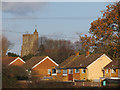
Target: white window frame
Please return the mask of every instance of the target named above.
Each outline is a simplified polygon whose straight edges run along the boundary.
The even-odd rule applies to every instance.
[[[57,73],[61,73],[61,69],[57,69]]]
[[[69,69],[69,74],[70,74],[73,74],[73,69],[72,69]],[[71,70],[72,70],[72,73],[71,72]]]
[[[63,73],[63,76],[67,76],[67,69],[63,69],[63,71],[66,70],[66,73]]]
[[[108,73],[108,69],[106,69],[106,73]]]
[[[58,75],[56,74],[58,72],[56,71],[56,73],[54,73],[52,72],[52,75],[55,76],[55,75]],[[56,69],[55,69],[56,70]]]
[[[48,74],[51,74],[51,69],[48,69]]]
[[[52,76],[56,76],[58,74],[54,73],[54,75],[52,72]]]
[[[87,69],[82,69],[82,74],[83,73],[86,73],[86,70]],[[85,72],[83,72],[84,70],[85,70]]]
[[[77,69],[75,69],[75,73],[76,73],[79,73],[79,69],[78,68],[78,72],[77,71]]]

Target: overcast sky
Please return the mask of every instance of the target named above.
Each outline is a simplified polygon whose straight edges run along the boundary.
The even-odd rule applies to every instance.
[[[2,25],[3,33],[14,45],[13,49],[10,51],[20,55],[20,53],[22,42],[22,34],[27,33],[25,32],[32,33],[33,33],[35,29],[35,25],[37,25],[37,29],[40,37],[41,36],[44,35],[49,37],[50,38],[59,39],[63,39],[70,40],[73,42],[79,39],[79,36],[75,33],[80,33],[87,34],[89,35],[88,31],[90,27],[90,23],[95,20],[97,20],[97,18],[102,16],[101,11],[106,9],[106,7],[110,2],[67,2],[47,2],[43,3],[37,2],[38,3],[32,2],[20,2],[22,3],[14,2],[3,2],[2,5]]]

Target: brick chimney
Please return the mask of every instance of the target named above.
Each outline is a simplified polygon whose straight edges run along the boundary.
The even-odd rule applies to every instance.
[[[86,51],[86,56],[89,56],[89,51],[90,50]]]
[[[75,54],[75,56],[79,56],[79,52],[78,50]]]

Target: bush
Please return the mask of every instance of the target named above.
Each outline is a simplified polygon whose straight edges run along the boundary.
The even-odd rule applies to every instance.
[[[25,56],[24,56],[21,58],[25,61],[26,61],[32,58],[34,55],[30,54]]]
[[[3,66],[2,69],[2,87],[5,88],[14,88],[19,87],[21,86],[17,83],[18,79],[20,79],[21,77],[23,81],[23,76],[24,77],[27,77],[28,76],[27,72],[22,68],[17,66]],[[18,78],[18,77],[19,77],[20,78]],[[25,79],[27,78],[24,78]]]

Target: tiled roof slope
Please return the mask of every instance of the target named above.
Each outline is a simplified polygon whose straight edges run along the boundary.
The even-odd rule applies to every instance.
[[[103,68],[105,69],[109,69],[110,68],[115,69],[116,68],[120,68],[120,61],[118,60],[113,60],[113,61],[108,64],[108,65]]]
[[[85,68],[89,65],[96,60],[102,55],[104,54],[92,54],[88,56],[83,55],[79,55],[77,56],[73,55],[67,59],[62,63],[60,65],[58,68]]]
[[[23,64],[23,67],[29,69],[30,69],[35,65],[45,58],[46,57],[48,56],[35,56],[37,57],[33,57],[27,61],[25,62],[27,63]]]
[[[13,57],[6,56],[2,57],[2,65],[8,65],[9,64],[17,58],[18,57]]]

